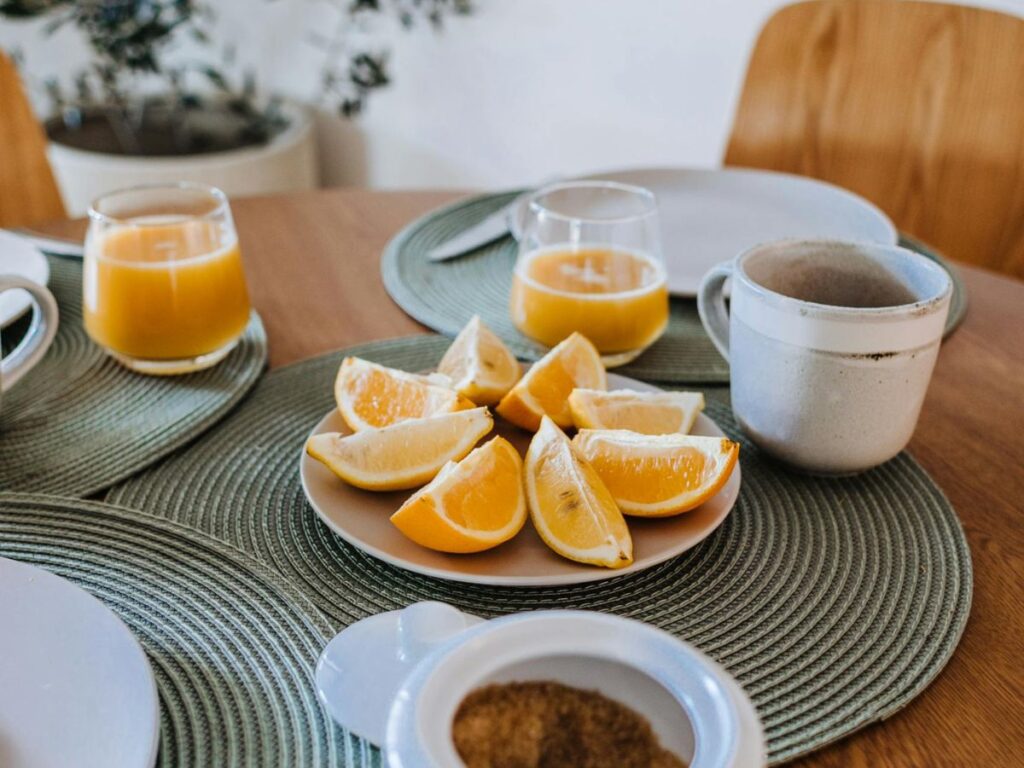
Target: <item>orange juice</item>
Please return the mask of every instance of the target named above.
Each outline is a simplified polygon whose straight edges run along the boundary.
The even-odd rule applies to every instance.
[[[514,272],[511,299],[512,320],[523,333],[548,346],[554,346],[575,331],[582,333],[604,354],[640,350],[654,342],[662,333],[668,322],[669,306],[665,273],[662,265],[645,254],[604,247],[587,247],[572,249],[566,246],[556,246],[539,250],[521,257]]]
[[[239,338],[248,322],[250,307],[237,238],[213,221],[175,217],[153,217],[134,221],[98,234],[89,240],[84,277],[84,319],[87,332],[94,341],[119,355],[146,360],[186,360],[221,350]]]

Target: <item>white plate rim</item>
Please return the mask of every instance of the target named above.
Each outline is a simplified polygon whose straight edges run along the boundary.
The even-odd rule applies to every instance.
[[[727,509],[715,523],[702,530],[693,541],[686,545],[670,547],[650,562],[638,563],[619,569],[610,569],[580,564],[578,571],[558,576],[501,576],[495,577],[455,572],[411,562],[365,542],[335,523],[318,504],[310,490],[307,467],[311,468],[315,461],[306,454],[304,441],[300,453],[300,480],[306,499],[320,520],[345,541],[365,553],[403,570],[453,582],[506,587],[546,587],[582,584],[609,580],[639,573],[662,564],[697,546],[718,529],[732,513],[738,500],[741,483],[741,464],[738,460],[730,478],[716,496],[726,493]],[[628,388],[643,391],[665,391],[651,384],[609,372],[608,377],[609,390]],[[711,436],[728,437],[709,416],[702,412],[698,416],[691,434],[707,434]],[[324,423],[335,414],[335,409],[331,409],[308,433],[307,438],[319,433]]]
[[[681,166],[627,168],[623,167],[559,179],[565,181],[609,180],[643,185],[642,179],[636,177],[647,175],[661,175],[746,178],[755,177],[762,180],[774,178],[793,187],[814,188],[825,190],[836,198],[843,198],[849,204],[868,212],[886,232],[885,244],[894,245],[898,243],[898,231],[891,219],[875,204],[850,190],[827,181],[792,173],[762,169],[733,166],[717,168],[700,168]],[[521,193],[508,207],[508,229],[514,239],[518,241],[522,233],[522,218],[528,199],[536,191],[532,189]],[[694,298],[697,292],[697,286],[683,287],[678,284],[674,285],[669,277],[669,291],[672,296]]]
[[[113,620],[114,629],[137,653],[142,662],[146,691],[150,712],[148,720],[151,731],[147,752],[147,756],[138,768],[151,768],[156,764],[160,743],[160,705],[159,694],[151,663],[138,639],[117,613],[99,599],[80,586],[67,579],[44,568],[8,557],[0,557],[0,562],[17,571],[26,571],[31,573],[31,580],[46,585],[47,590],[62,590],[75,595],[75,600],[91,605],[92,612],[103,613]]]

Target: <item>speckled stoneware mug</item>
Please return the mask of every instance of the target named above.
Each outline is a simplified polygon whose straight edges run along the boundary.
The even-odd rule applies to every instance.
[[[943,267],[909,250],[895,246],[814,240],[789,240],[756,246],[705,275],[698,294],[698,308],[703,324],[720,352],[729,360],[733,412],[742,429],[759,448],[794,468],[821,474],[852,474],[880,464],[900,453],[912,435],[939,350],[952,293],[952,281]],[[727,310],[723,289],[725,279],[732,277],[731,302]]]
[[[30,324],[22,339],[7,356],[0,359],[0,401],[4,391],[9,389],[40,361],[55,337],[59,313],[56,301],[51,293],[44,287],[23,278],[11,275],[0,275],[0,292],[17,289],[25,290],[31,296],[33,304],[33,316]]]

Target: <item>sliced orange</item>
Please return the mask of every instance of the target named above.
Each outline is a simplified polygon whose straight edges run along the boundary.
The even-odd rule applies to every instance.
[[[584,430],[579,431],[573,440],[574,447],[594,468],[624,514],[645,517],[660,517],[673,515],[691,510],[714,496],[726,483],[737,462],[739,445],[725,438],[683,435],[645,435],[623,430]]]
[[[448,463],[430,483],[415,493],[389,520],[409,538],[427,548],[450,553],[471,553],[493,548],[515,536],[524,525],[527,515],[522,476],[522,460],[514,447],[502,437],[495,437],[457,463]]]
[[[534,364],[497,406],[497,412],[510,422],[527,430],[535,431],[539,428],[542,417],[546,415],[563,428],[573,426],[572,415],[568,403],[568,397],[574,388],[607,389],[606,373],[597,350],[591,342],[579,333],[573,333]]]
[[[697,392],[640,392],[629,390],[604,391],[578,388],[569,395],[569,404],[575,426],[581,429],[623,429],[649,435],[679,433],[688,434],[698,414],[704,407],[704,394]]]
[[[459,460],[471,451],[473,446],[493,428],[493,419],[486,407],[419,419],[406,420],[383,428],[368,428],[347,436],[337,433],[324,433],[310,437],[306,445],[307,453],[324,464],[343,480],[354,486],[369,490],[396,490],[416,487],[432,479],[447,462]]]
[[[632,563],[632,541],[627,525],[611,494],[592,466],[575,451],[569,440],[550,418],[545,416],[527,451],[525,469],[527,500],[531,519],[540,536],[552,550],[571,560],[612,568],[622,568]]]
[[[439,372],[449,377],[455,390],[478,405],[490,405],[496,403],[512,388],[522,375],[520,364],[512,353],[499,338],[482,321],[479,316],[474,315],[467,325],[462,329],[444,355],[438,367]]]
[[[474,404],[449,387],[438,384],[445,379],[425,377],[386,367],[355,357],[348,357],[343,360],[335,381],[335,400],[344,420],[353,431],[390,426],[406,419],[421,418],[473,408]]]

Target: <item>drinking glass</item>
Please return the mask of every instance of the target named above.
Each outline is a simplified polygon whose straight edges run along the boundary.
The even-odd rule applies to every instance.
[[[84,323],[89,336],[119,362],[136,372],[160,375],[185,373],[210,367],[224,358],[239,341],[250,318],[250,304],[235,227],[225,193],[213,187],[190,183],[138,187],[110,193],[96,200],[90,209],[84,261]]]
[[[623,365],[638,356],[662,334],[668,324],[669,302],[661,248],[657,205],[654,193],[641,187],[606,181],[582,181],[553,184],[538,191],[529,200],[513,278],[510,306],[513,322],[524,334],[549,347],[578,331],[593,342],[607,366]]]

